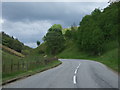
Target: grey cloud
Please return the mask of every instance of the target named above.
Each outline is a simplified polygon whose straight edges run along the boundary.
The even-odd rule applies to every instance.
[[[16,37],[21,41],[24,43],[28,43],[35,42],[38,40],[40,40],[42,43],[42,38],[46,33],[48,29],[52,26],[51,22],[47,21],[38,21],[32,22],[28,21],[24,22],[16,22],[6,21],[8,22],[5,21],[4,25],[3,23],[3,31],[7,32],[9,35]]]
[[[26,2],[28,3],[22,2],[16,2],[14,3],[3,3],[3,18],[5,18],[12,21],[19,21],[19,20],[21,21],[26,19],[33,20],[59,20],[63,21],[68,25],[69,23],[69,25],[73,23],[74,22],[75,22],[79,23],[82,18],[85,14],[90,14],[90,12],[96,8],[100,8],[99,7],[103,8],[106,4],[105,2],[103,3],[89,3],[91,2],[87,3],[83,2],[82,4],[81,2],[75,3],[68,3],[70,2],[64,3],[66,2],[62,3],[57,3],[53,2],[55,3],[49,2],[50,3],[43,2],[45,3],[37,2]]]
[[[68,27],[74,22],[78,25],[84,15],[89,14],[96,8],[101,8],[99,9],[106,7],[108,4],[104,2],[105,3],[95,2],[97,3],[86,2],[72,3],[74,2],[68,3],[70,2],[59,3],[51,2],[47,3],[39,2],[35,3],[31,2],[3,2],[2,7],[2,15],[4,20],[3,27],[3,31],[4,31],[10,35],[16,37],[22,42],[31,47],[36,47],[36,41],[39,40],[42,42],[42,38],[46,33],[49,28],[54,24],[61,24],[63,27],[64,28]]]

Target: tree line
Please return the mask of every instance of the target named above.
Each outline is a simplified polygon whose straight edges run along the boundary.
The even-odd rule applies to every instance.
[[[116,3],[112,3],[106,8],[104,10],[96,9],[89,15],[84,16],[82,20],[79,25],[79,27],[73,25],[64,33],[66,34],[62,34],[62,26],[58,24],[53,25],[48,31],[46,35],[44,36],[44,40],[47,46],[47,52],[54,55],[62,51],[65,47],[65,42],[69,41],[67,40],[71,40],[75,43],[76,43],[79,49],[80,50],[85,52],[90,53],[93,55],[99,55],[103,53],[104,53],[104,44],[105,44],[111,41],[118,40],[118,26],[120,25],[118,16],[120,8],[119,9],[120,3],[120,2],[114,2]]]

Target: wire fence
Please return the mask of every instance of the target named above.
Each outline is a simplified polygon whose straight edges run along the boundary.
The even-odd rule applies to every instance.
[[[14,61],[12,60],[11,59],[9,63],[4,63],[3,61],[2,66],[2,73],[7,74],[14,73],[12,72],[26,71],[36,68],[41,66],[46,65],[51,62],[59,59],[55,57],[56,58],[47,58],[43,60],[30,61],[26,61],[20,60],[22,61],[17,61],[16,63],[12,62]]]

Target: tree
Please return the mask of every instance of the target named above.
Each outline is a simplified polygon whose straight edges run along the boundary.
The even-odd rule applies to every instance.
[[[105,44],[110,42],[113,41],[117,41],[118,33],[118,16],[117,18],[118,14],[118,7],[120,3],[119,1],[118,3],[114,3],[112,4],[108,7],[104,9],[105,10],[101,12],[99,9],[95,9],[90,15],[87,15],[84,17],[83,18],[78,29],[78,38],[77,43],[78,41],[78,47],[83,51],[96,55],[100,55],[101,52],[102,54],[105,49]]]
[[[40,41],[37,41],[37,46],[41,45],[40,44]]]
[[[84,51],[92,54],[97,55],[101,53],[103,49],[104,39],[102,30],[101,30],[97,21],[95,21],[94,17],[91,15],[86,15],[82,20],[80,24],[80,26],[78,30],[79,35],[78,38],[78,44],[80,49]],[[95,18],[97,18],[96,16]]]
[[[73,40],[77,40],[77,27],[75,23],[74,22],[72,26],[71,24],[71,37]]]
[[[63,36],[62,33],[62,28],[60,24],[54,24],[48,31],[46,35],[45,37],[44,35],[44,41],[46,41],[47,48],[47,52],[53,55],[54,55],[60,52],[64,47],[64,41],[65,41]]]
[[[67,39],[71,39],[72,35],[71,37],[71,31],[68,29],[65,33],[66,40]]]

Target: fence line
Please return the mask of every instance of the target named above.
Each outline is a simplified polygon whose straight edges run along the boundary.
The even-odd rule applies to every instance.
[[[46,58],[43,60],[30,61],[26,61],[20,60],[22,61],[17,61],[15,64],[12,59],[11,61],[10,59],[10,63],[4,63],[3,61],[2,67],[2,71],[4,74],[8,74],[20,71],[27,71],[40,66],[41,65],[46,65],[52,61],[57,60],[59,59],[56,58]]]

